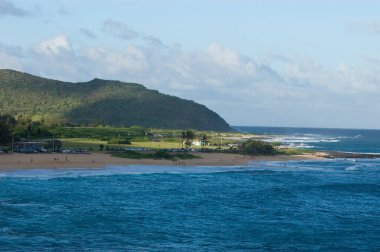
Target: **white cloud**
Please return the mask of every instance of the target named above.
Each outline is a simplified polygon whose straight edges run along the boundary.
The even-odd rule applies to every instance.
[[[31,53],[26,49],[21,57],[19,51],[5,46],[0,46],[0,62],[7,62],[7,68],[23,69],[29,72],[47,77],[71,81],[86,81],[95,77],[140,83],[163,92],[194,100],[209,106],[232,123],[239,123],[245,120],[253,124],[265,124],[266,118],[272,118],[272,124],[278,117],[284,125],[301,125],[302,120],[314,122],[314,117],[320,117],[328,122],[332,120],[330,114],[336,112],[335,125],[340,127],[339,122],[350,118],[352,110],[363,117],[376,108],[380,108],[380,67],[376,58],[366,62],[372,67],[363,68],[341,64],[331,69],[326,69],[308,56],[285,57],[281,55],[269,56],[268,61],[264,64],[223,45],[214,43],[202,50],[189,52],[177,46],[158,46],[144,40],[146,44],[134,45],[130,44],[121,49],[108,48],[103,46],[78,46],[70,43],[70,39],[63,34],[40,42],[32,47]],[[287,113],[289,117],[284,116],[283,113]],[[247,118],[242,117],[243,113]]]
[[[34,51],[37,53],[42,54],[48,56],[52,56],[57,55],[63,52],[67,52],[72,51],[72,48],[70,44],[69,39],[64,35],[60,35],[50,39],[42,41],[36,45],[34,47]]]
[[[275,105],[279,100],[296,99],[309,99],[317,97],[337,95],[352,95],[379,92],[380,78],[376,71],[367,71],[342,64],[335,69],[326,70],[307,55],[302,55],[293,59],[281,62],[281,67],[275,70],[269,65],[258,63],[251,58],[240,54],[236,51],[218,44],[213,44],[201,51],[187,52],[175,47],[164,47],[129,45],[122,49],[112,49],[104,47],[88,47],[80,50],[75,53],[67,36],[62,35],[43,41],[34,47],[34,51],[41,55],[60,60],[60,65],[66,63],[62,55],[66,55],[67,66],[77,65],[90,80],[93,76],[139,82],[162,91],[180,95],[184,93],[187,98],[196,97],[203,97],[202,92],[213,92],[215,95],[209,99],[219,99],[224,96],[236,99],[276,99]]]
[[[50,78],[59,79],[69,81],[88,78],[87,71],[88,67],[87,60],[81,57],[81,53],[77,53],[74,49],[69,39],[66,35],[59,35],[49,39],[43,40],[32,46],[24,56],[23,63],[24,61],[24,69],[32,73]]]
[[[83,53],[87,60],[94,62],[96,62],[97,66],[98,74],[108,76],[120,76],[120,74],[124,74],[124,77],[142,76],[147,73],[148,64],[144,54],[139,48],[132,46],[128,46],[125,50],[121,51],[116,51],[109,49],[99,47],[95,48],[89,48]]]
[[[96,67],[98,76],[106,76],[110,78],[112,76],[118,76],[122,75],[126,78],[131,78],[142,75],[146,74],[146,70],[148,66],[144,53],[136,47],[132,46],[128,46],[124,51],[117,51],[100,47],[92,48],[87,49],[84,56],[87,60],[92,62],[96,64]]]

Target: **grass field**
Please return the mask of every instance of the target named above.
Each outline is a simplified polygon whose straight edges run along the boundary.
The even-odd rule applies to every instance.
[[[81,148],[91,149],[94,151],[98,151],[101,144],[110,148],[141,148],[158,149],[162,149],[181,148],[182,144],[179,142],[157,142],[153,141],[149,142],[134,142],[130,145],[120,144],[107,144],[107,141],[103,141],[94,139],[82,138],[66,138],[61,140],[64,148],[72,148],[70,149]],[[192,146],[192,148],[202,148],[199,146]]]
[[[64,137],[60,138],[63,148],[74,149],[83,148],[93,152],[104,151],[111,151],[122,148],[142,148],[151,150],[174,149],[178,149],[184,147],[182,144],[182,139],[180,135],[181,131],[153,129],[147,130],[136,126],[129,128],[95,127],[61,128],[63,135],[78,135],[78,137]],[[248,135],[239,133],[226,133],[204,132],[197,131],[199,132],[195,132],[196,137],[195,140],[198,140],[200,136],[207,135],[210,145],[206,146],[207,149],[215,149],[219,147],[219,144],[223,144],[222,149],[226,150],[230,148],[228,144],[236,144],[240,143],[249,137],[254,137],[253,133]],[[295,155],[313,151],[310,150],[286,148],[285,149],[276,149],[276,154]],[[129,136],[123,139],[129,139],[132,144],[108,144],[108,140],[113,139],[122,139],[126,136]],[[191,146],[191,148],[198,149],[203,148],[200,146]],[[144,132],[150,132],[145,134]]]

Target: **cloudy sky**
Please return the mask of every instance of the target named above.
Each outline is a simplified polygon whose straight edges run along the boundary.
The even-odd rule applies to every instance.
[[[308,0],[261,0],[85,0],[0,0],[0,68],[8,68],[59,80],[79,82],[99,78],[141,83],[147,87],[204,104],[218,113],[232,125],[287,126],[358,128],[380,128],[380,1],[360,0]]]

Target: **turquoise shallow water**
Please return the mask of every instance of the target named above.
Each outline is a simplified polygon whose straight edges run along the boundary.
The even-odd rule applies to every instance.
[[[9,172],[0,172],[0,251],[76,251],[80,250],[97,251],[131,250],[136,251],[238,251],[242,250],[325,251],[380,251],[380,160],[328,160],[324,161],[263,162],[241,167],[185,167],[177,168],[158,166],[109,167],[98,170],[24,170]]]

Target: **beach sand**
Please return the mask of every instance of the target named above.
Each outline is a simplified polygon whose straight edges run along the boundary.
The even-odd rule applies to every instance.
[[[142,159],[130,159],[113,157],[109,154],[103,153],[79,154],[27,154],[14,153],[10,154],[0,154],[0,170],[24,169],[43,168],[101,168],[110,165],[126,166],[134,164],[149,165],[202,166],[233,166],[244,165],[253,161],[281,161],[296,160],[319,159],[323,158],[313,154],[297,155],[286,155],[264,156],[248,156],[232,154],[210,153],[196,153],[196,155],[202,157],[197,159],[183,160],[174,161],[168,160]]]

